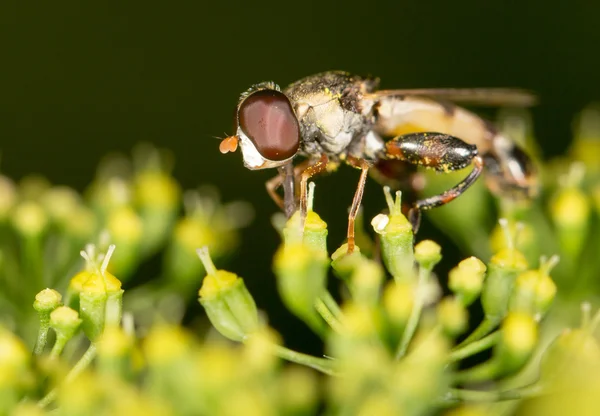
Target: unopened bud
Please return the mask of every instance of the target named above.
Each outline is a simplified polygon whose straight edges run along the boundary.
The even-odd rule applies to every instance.
[[[456,298],[452,297],[446,297],[437,305],[437,320],[441,325],[445,333],[452,337],[455,337],[463,333],[468,327],[468,312],[462,302]]]
[[[392,198],[389,187],[385,187],[384,190],[390,214],[388,216],[378,215],[373,219],[372,224],[374,229],[381,237],[381,247],[382,257],[385,265],[388,270],[396,280],[414,279],[414,275],[413,264],[414,260],[413,247],[413,233],[412,226],[406,217],[402,214],[401,207],[401,196],[400,192],[396,192],[396,200]]]
[[[326,258],[319,255],[306,244],[302,243],[282,244],[275,256],[274,263],[274,268],[277,279],[278,290],[286,307],[297,316],[304,320],[313,319],[315,313],[314,306],[315,302],[325,289],[327,270]]]
[[[233,273],[222,270],[217,270],[212,262],[207,247],[197,250],[207,274],[199,291],[199,301],[204,308],[213,326],[224,336],[235,341],[241,341],[256,331],[259,327],[258,313],[255,302],[245,285],[243,280]]]
[[[480,294],[483,286],[486,270],[486,266],[480,260],[475,257],[470,257],[460,262],[457,267],[453,268],[449,273],[449,287],[459,298],[463,303],[466,306],[470,305]]]
[[[530,314],[516,313],[509,313],[501,326],[501,339],[497,346],[495,355],[499,362],[499,369],[505,374],[509,374],[519,370],[527,363],[537,344],[538,338],[538,327],[534,318]]]
[[[440,261],[442,257],[441,252],[441,247],[435,242],[431,240],[423,240],[417,244],[414,248],[414,253],[415,259],[420,266],[431,271],[435,265]]]

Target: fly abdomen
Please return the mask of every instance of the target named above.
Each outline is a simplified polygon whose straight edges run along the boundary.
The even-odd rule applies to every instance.
[[[463,169],[469,165],[474,157],[478,154],[477,147],[452,136],[440,133],[412,133],[396,137],[386,143],[386,158],[401,160],[415,165],[419,165],[439,171],[444,172]]]

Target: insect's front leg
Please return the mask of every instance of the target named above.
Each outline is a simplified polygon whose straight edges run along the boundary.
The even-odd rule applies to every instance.
[[[452,136],[440,133],[414,133],[396,137],[386,143],[386,158],[401,160],[409,163],[426,167],[441,172],[447,172],[462,169],[473,164],[473,169],[465,179],[452,188],[440,194],[416,201],[408,214],[415,234],[419,227],[421,210],[426,210],[449,203],[467,190],[477,179],[481,175],[484,164],[482,157],[478,155],[477,147]]]
[[[300,204],[301,222],[303,227],[307,212],[308,184],[308,180],[313,176],[319,174],[327,169],[327,165],[329,160],[327,154],[322,154],[320,159],[315,163],[309,166],[303,170],[301,174],[300,187]]]
[[[278,168],[278,174],[274,177],[265,183],[266,188],[269,195],[272,199],[285,213],[288,220],[298,208],[298,200],[296,192],[297,180],[300,175],[310,164],[310,160],[306,160],[294,167],[292,163],[287,164]],[[283,191],[284,195],[283,200],[277,192],[279,186],[283,186]]]

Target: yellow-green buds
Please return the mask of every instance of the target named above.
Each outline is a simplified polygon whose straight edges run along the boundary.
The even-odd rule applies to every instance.
[[[457,296],[465,306],[469,305],[480,295],[483,285],[486,271],[486,267],[482,261],[475,257],[470,257],[461,261],[458,265],[449,272],[449,287]]]
[[[30,201],[26,201],[18,205],[13,212],[12,219],[13,227],[22,235],[28,237],[32,237],[40,235],[45,229],[48,223],[48,218],[46,213],[38,203]]]
[[[106,270],[115,246],[111,245],[106,255],[101,257],[103,261],[101,266],[97,268],[96,261],[87,253],[82,251],[82,255],[88,261],[87,270],[79,273],[72,278],[69,287],[69,306],[76,307],[78,302],[83,331],[91,341],[95,341],[107,325],[118,325],[121,319],[123,290],[121,288],[121,282],[113,275]]]
[[[516,279],[508,310],[528,313],[539,319],[545,315],[556,294],[557,289],[555,284],[549,275],[550,270],[558,261],[558,257],[554,256],[549,261],[543,260],[538,270],[531,270],[521,273]]]
[[[556,228],[561,251],[565,253],[571,261],[576,261],[581,251],[589,233],[589,227],[592,205],[589,197],[580,189],[575,185],[568,185],[559,189],[554,196],[550,204],[550,214]]]
[[[0,326],[0,414],[5,415],[13,415],[15,406],[23,398],[23,390],[27,387],[31,380],[30,367],[30,353],[26,348],[21,340]]]
[[[514,248],[512,241],[508,247],[495,254],[490,261],[487,277],[483,289],[481,299],[486,319],[497,324],[504,318],[513,289],[514,282],[517,275],[527,269],[527,263],[525,258],[521,252]],[[507,231],[507,223],[505,220],[501,222]],[[512,236],[507,236],[507,240],[511,240]]]
[[[281,401],[280,406],[282,410],[282,414],[301,415],[315,414],[315,408],[318,404],[319,392],[318,379],[316,373],[300,366],[294,365],[286,367],[283,371],[277,384],[277,389],[279,393],[276,400]]]
[[[97,367],[99,371],[105,374],[110,374],[122,377],[128,377],[131,370],[131,353],[133,349],[133,338],[125,333],[121,327],[115,326],[111,326],[106,328],[98,340],[97,344],[98,348],[98,354]]]
[[[373,218],[371,223],[374,229],[381,237],[381,250],[384,263],[387,269],[396,280],[401,280],[412,279],[414,276],[413,264],[414,260],[413,247],[413,233],[412,226],[408,220],[401,212],[401,194],[398,190],[395,200],[392,198],[389,187],[384,187],[385,196],[389,211],[389,215],[380,214]]]
[[[128,206],[122,206],[111,211],[107,219],[107,229],[112,243],[120,248],[111,259],[109,267],[110,272],[122,276],[128,277],[136,266],[139,260],[140,254],[140,246],[143,234],[143,228],[142,221],[132,207]]]
[[[260,327],[257,309],[254,300],[244,284],[243,280],[233,273],[216,269],[208,252],[208,248],[198,249],[198,254],[207,272],[199,292],[199,301],[204,308],[213,326],[224,336],[235,341],[243,341]]]
[[[308,203],[306,217],[302,228],[302,220],[300,211],[295,212],[287,222],[283,230],[284,244],[291,245],[302,242],[315,252],[316,255],[324,258],[328,258],[327,245],[326,239],[328,234],[327,225],[313,209],[314,191],[315,185],[312,181],[309,185]]]
[[[57,308],[61,303],[62,297],[58,291],[51,289],[44,289],[35,296],[35,300],[33,304],[34,309],[42,316],[42,314],[49,319],[50,312]]]
[[[317,299],[324,291],[327,274],[327,259],[321,256],[306,244],[300,243],[283,244],[275,255],[274,264],[274,270],[277,277],[278,289],[284,303],[290,311],[310,325],[316,325],[314,304]]]
[[[190,335],[180,327],[161,325],[157,325],[150,330],[143,343],[142,348],[145,358],[150,366],[160,366],[167,365],[177,360],[186,355],[190,352],[192,344]]]
[[[66,306],[60,306],[53,311],[50,315],[50,320],[49,324],[56,334],[56,340],[51,353],[51,357],[55,358],[62,352],[67,342],[76,334],[80,327],[82,322],[77,311],[74,310]]]
[[[391,281],[386,286],[383,293],[383,303],[386,314],[393,327],[393,332],[399,334],[409,318],[415,301],[415,284],[411,282],[402,282],[398,283]]]
[[[447,297],[442,299],[437,306],[437,320],[445,333],[451,337],[455,337],[463,333],[468,327],[468,312],[463,303],[455,297]]]
[[[420,266],[426,269],[430,270],[442,259],[441,252],[441,247],[435,242],[431,240],[423,240],[417,244],[414,248],[414,255],[415,259]]]
[[[510,374],[521,369],[527,363],[537,344],[538,338],[538,328],[535,319],[529,314],[517,312],[512,312],[507,315],[500,328],[501,334],[501,338],[496,348],[494,359],[498,359],[498,367],[497,371],[503,375]]]
[[[62,297],[58,292],[52,289],[44,289],[36,295],[33,305],[34,308],[38,313],[40,323],[40,327],[38,333],[38,338],[33,352],[37,355],[42,353],[46,344],[51,312],[61,304]]]

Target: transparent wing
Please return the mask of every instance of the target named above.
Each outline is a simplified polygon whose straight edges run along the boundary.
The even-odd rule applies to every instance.
[[[432,88],[430,89],[405,89],[383,90],[368,94],[367,97],[375,100],[386,97],[420,96],[427,97],[438,100],[449,101],[467,105],[486,106],[507,106],[526,107],[535,105],[537,102],[537,97],[532,93],[526,90],[507,88]]]

